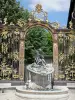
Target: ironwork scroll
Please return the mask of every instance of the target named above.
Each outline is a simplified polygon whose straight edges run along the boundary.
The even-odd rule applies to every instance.
[[[19,78],[19,42],[20,38],[19,33],[20,33],[18,29],[18,28],[15,27],[14,29],[12,28],[6,27],[4,26],[0,32],[0,80],[18,80]]]
[[[60,33],[58,34],[58,38],[59,52],[59,80],[74,81],[75,81],[75,34],[73,33],[67,33],[69,34],[65,33]]]

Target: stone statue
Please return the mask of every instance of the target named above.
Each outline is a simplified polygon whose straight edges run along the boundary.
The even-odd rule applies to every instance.
[[[39,50],[36,50],[35,59],[36,66],[37,65],[41,66],[39,67],[43,66],[44,69],[46,67],[46,63],[44,59],[43,52],[41,49],[37,49]]]
[[[32,82],[32,86],[29,86],[29,88],[39,90],[37,89],[41,90],[45,89],[43,90],[47,89],[51,88],[51,87],[53,83],[49,84],[51,83],[49,82],[52,82],[52,74],[54,71],[54,69],[51,64],[46,64],[45,60],[44,59],[44,54],[42,50],[40,49],[39,49],[35,51],[35,59],[34,63],[28,65],[27,68],[27,72],[31,74],[28,74],[28,80],[32,80],[31,81],[30,85]],[[50,87],[49,85],[50,84]]]

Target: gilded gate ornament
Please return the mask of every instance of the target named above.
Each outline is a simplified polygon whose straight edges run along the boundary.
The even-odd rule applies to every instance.
[[[17,41],[15,42],[19,41],[19,36],[17,35],[14,36],[14,41]]]
[[[3,78],[3,80],[7,79],[10,80],[10,75],[12,72],[11,68],[8,67],[10,66],[6,64],[6,58],[3,58],[3,61],[1,63],[1,75]]]
[[[21,19],[19,19],[17,23],[17,25],[19,25],[21,27],[25,26],[26,24],[25,20]]]
[[[20,38],[19,33],[19,29],[18,28],[14,28],[13,26],[4,26],[1,32],[0,37],[1,41],[0,42],[0,80],[10,80],[14,79],[17,80],[15,79],[17,78],[13,77],[14,73],[13,74],[14,66],[18,67],[19,67],[18,62],[19,58],[18,60],[17,52],[15,55],[14,51],[18,51],[19,49],[19,44],[18,46],[19,42],[19,38],[20,40],[19,36]],[[19,71],[18,70],[17,68],[17,74],[14,74],[18,76]],[[13,30],[11,29],[13,28]],[[16,63],[14,63],[15,61]],[[17,66],[16,65],[17,63]]]
[[[19,60],[19,54],[16,50],[16,52],[13,52],[13,59],[15,62]]]
[[[31,12],[30,18],[29,18],[31,22],[31,20],[40,21],[47,21],[48,23],[48,19],[47,12],[46,12],[42,9],[42,5],[40,4],[38,4],[35,6],[35,10]]]
[[[73,29],[73,24],[71,20],[69,23],[69,28],[72,29]]]
[[[19,35],[19,29],[17,27],[14,32],[15,35]]]
[[[14,23],[12,22],[10,22],[10,25],[14,25]]]
[[[19,60],[19,44],[18,46],[19,43],[21,47],[21,50],[25,51],[24,50],[24,41],[23,41],[25,37],[24,36],[24,35],[27,30],[27,28],[31,28],[33,26],[37,25],[44,26],[50,30],[53,30],[52,33],[53,31],[53,33],[58,35],[58,45],[59,53],[58,57],[59,55],[59,60],[57,59],[55,59],[54,64],[59,63],[59,80],[68,80],[72,81],[73,79],[75,82],[75,42],[74,44],[75,40],[75,29],[74,31],[72,27],[74,23],[70,22],[70,28],[69,30],[65,28],[66,29],[60,29],[60,24],[56,22],[50,23],[48,20],[48,16],[47,12],[46,12],[42,9],[42,5],[38,4],[37,4],[34,11],[31,12],[30,15],[28,22],[23,21],[25,20],[20,19],[18,20],[17,25],[15,25],[12,23],[8,26],[6,27],[5,25],[1,32],[0,37],[1,41],[0,42],[1,51],[0,49],[0,57],[1,61],[0,68],[0,79],[13,80],[14,80],[18,79],[23,80],[23,75],[21,72],[19,77],[19,69],[18,71],[20,62]],[[23,55],[24,57],[24,51],[20,56],[22,55],[22,59],[21,58],[20,60],[23,60],[21,62],[22,66],[24,64],[24,60]],[[5,24],[7,24],[5,18]],[[55,73],[56,77],[57,79],[58,77]],[[17,65],[17,68],[14,68],[14,66],[16,67]],[[52,29],[50,28],[52,27]],[[55,36],[54,34],[53,36]],[[51,27],[50,26],[51,24]]]
[[[7,52],[8,48],[8,44],[4,43],[2,43],[2,51],[5,55]]]
[[[58,22],[55,22],[51,23],[51,26],[56,29],[59,29],[60,28],[60,24]]]
[[[68,34],[61,32],[61,36],[59,32],[58,36],[60,37],[58,37],[59,45],[59,80],[65,80],[74,81],[75,79],[75,75],[74,77],[75,73],[75,70],[74,72],[75,68],[74,65],[75,67],[75,61],[74,63],[75,59],[74,57],[73,57],[75,53],[75,48],[74,44],[75,36],[74,32],[73,30],[70,31],[73,31],[73,32],[70,32],[69,30],[69,34]],[[64,75],[64,77],[61,76]],[[62,35],[63,33],[63,37]],[[62,74],[61,72],[62,70]]]
[[[13,58],[13,54],[12,53],[8,53],[8,59],[12,59]]]
[[[7,37],[8,30],[7,27],[4,27],[3,31],[2,31],[1,35],[5,40]]]
[[[8,24],[7,23],[7,18],[4,18],[4,25]]]
[[[39,14],[42,10],[42,5],[40,4],[38,4],[34,7],[36,7],[36,10]]]

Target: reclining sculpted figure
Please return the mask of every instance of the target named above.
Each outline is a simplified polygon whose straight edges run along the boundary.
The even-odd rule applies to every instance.
[[[44,59],[43,52],[40,48],[39,50],[36,50],[35,61],[36,64],[40,66],[43,66],[45,68],[46,67],[46,63]]]

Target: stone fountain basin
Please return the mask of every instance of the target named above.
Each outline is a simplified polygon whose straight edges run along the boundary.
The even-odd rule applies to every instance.
[[[30,73],[30,78],[31,82],[33,82],[40,86],[44,87],[44,88],[48,86],[50,83],[51,85],[52,78],[53,80],[52,74],[54,71],[54,67],[53,69],[52,64],[46,64],[45,68],[43,68],[44,66],[39,67],[39,64],[38,67],[31,67],[33,66],[37,66],[37,65],[33,63],[34,64],[31,64],[27,66],[27,71],[29,75]],[[28,74],[28,78],[29,80],[29,76]],[[32,89],[34,86],[33,84]]]
[[[53,69],[52,64],[46,64],[46,68],[44,70],[43,66],[39,67],[32,67],[33,64],[31,64],[27,66],[27,69],[28,71],[39,75],[46,76],[54,72],[54,67]],[[35,66],[37,66],[36,64]]]
[[[51,90],[46,91],[48,90],[41,91],[43,90],[40,91],[36,90],[27,90],[22,86],[18,87],[16,89],[16,95],[24,99],[25,100],[68,100],[69,97],[68,88],[64,86],[54,86],[54,88],[55,89]]]

